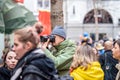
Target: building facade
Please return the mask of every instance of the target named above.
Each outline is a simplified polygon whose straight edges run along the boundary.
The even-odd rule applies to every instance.
[[[67,37],[75,40],[79,40],[79,36],[83,34],[84,32],[88,32],[94,40],[95,38],[96,40],[96,34],[98,37],[98,39],[102,39],[104,35],[107,35],[109,39],[110,38],[116,38],[116,37],[118,34],[120,30],[120,7],[119,3],[120,5],[120,0],[73,0],[75,1],[71,0],[64,0],[64,6],[63,4],[64,8],[63,10],[64,14],[64,24],[66,29],[67,35]],[[95,16],[97,16],[98,24],[95,23]],[[97,10],[97,14],[94,14],[94,11]]]

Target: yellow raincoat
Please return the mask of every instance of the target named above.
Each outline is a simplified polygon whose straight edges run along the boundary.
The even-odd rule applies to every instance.
[[[103,70],[102,70],[100,65],[99,62],[92,62],[90,66],[89,64],[88,67],[86,70],[82,67],[79,67],[73,70],[70,74],[74,79],[75,80],[103,80],[104,78],[104,74]]]

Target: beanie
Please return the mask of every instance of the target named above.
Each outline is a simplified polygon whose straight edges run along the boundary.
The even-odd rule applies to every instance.
[[[65,39],[66,39],[66,35],[65,31],[62,26],[55,26],[55,27],[52,31],[52,35],[57,35],[63,37]]]
[[[89,34],[86,32],[84,32],[83,35],[85,37],[89,37]]]

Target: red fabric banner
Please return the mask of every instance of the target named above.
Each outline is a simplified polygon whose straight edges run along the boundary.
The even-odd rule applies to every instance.
[[[13,1],[23,3],[25,1],[23,0],[15,0]]]
[[[50,12],[48,11],[39,11],[39,13],[38,17],[39,21],[43,24],[43,30],[41,34],[39,35],[50,35],[51,31],[51,25]]]

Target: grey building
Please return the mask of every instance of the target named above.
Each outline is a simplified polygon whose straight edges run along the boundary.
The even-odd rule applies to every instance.
[[[63,0],[63,4],[64,4],[63,6],[64,10],[63,8],[64,16],[64,24],[66,29],[67,35],[67,37],[75,40],[79,40],[79,36],[83,34],[84,32],[88,32],[93,39],[97,39],[96,37],[98,37],[98,39],[101,39],[106,35],[109,38],[116,38],[118,34],[120,31],[120,0]],[[95,17],[97,17],[97,21],[98,23],[97,25]],[[94,14],[95,10],[97,13],[98,14]]]

